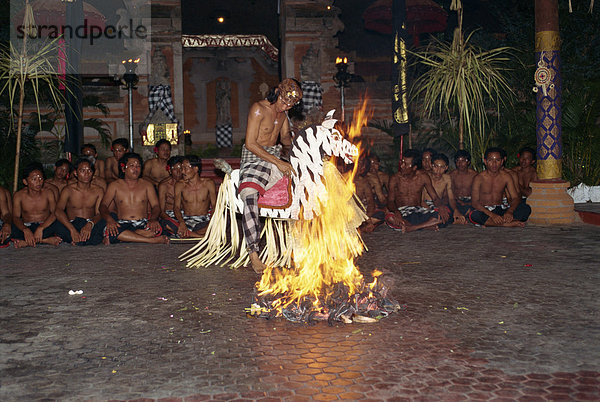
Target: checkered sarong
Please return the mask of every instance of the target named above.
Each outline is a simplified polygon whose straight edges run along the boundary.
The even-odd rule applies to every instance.
[[[225,124],[220,124],[216,125],[216,129],[215,133],[216,137],[216,144],[218,148],[232,147],[232,123],[227,123]]]
[[[207,225],[204,225],[210,221],[210,215],[206,214],[208,215],[202,215],[190,216],[184,215],[183,218],[186,225],[189,230],[194,231],[202,229],[202,228]]]
[[[323,90],[321,86],[318,82],[312,81],[304,81],[301,83],[301,87],[303,94],[302,100],[303,106],[303,114],[306,115],[310,110],[314,108],[318,108],[322,106],[322,96]]]
[[[172,100],[171,89],[170,85],[159,85],[155,86],[149,86],[148,102],[149,106],[149,113],[146,117],[142,125],[144,129],[147,127],[155,113],[160,109],[169,118],[171,122],[176,123],[178,127],[178,134],[181,130],[181,126],[179,121],[174,114],[174,108]]]
[[[264,194],[266,187],[268,186],[271,175],[271,171],[274,167],[273,164],[262,159],[243,146],[240,168],[240,184],[239,191],[246,190],[241,194],[244,204],[242,222],[242,227],[247,248],[251,252],[259,252],[260,230],[260,226],[258,200],[260,194]],[[270,147],[264,147],[265,150],[276,157],[280,157],[281,145],[277,145]]]

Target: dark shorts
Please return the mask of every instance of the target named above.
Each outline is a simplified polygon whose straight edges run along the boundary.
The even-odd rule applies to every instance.
[[[118,236],[123,232],[128,230],[134,232],[137,230],[145,230],[148,222],[147,219],[133,220],[119,220],[116,213],[112,212],[111,215],[115,221],[119,224],[118,230],[118,234],[115,236],[110,235],[104,230],[104,235],[108,237],[110,244],[120,243]]]
[[[177,234],[179,226],[179,222],[175,217],[173,210],[168,210],[164,213],[170,218],[164,219],[166,218],[160,218],[159,221],[165,235],[170,236]]]
[[[210,219],[210,215],[187,216],[185,214],[183,217],[187,227],[191,231],[198,231],[208,226]]]
[[[75,244],[79,246],[94,245],[101,244],[103,239],[106,223],[102,218],[99,222],[94,225],[91,231],[90,236],[88,240],[84,242],[79,242]],[[62,238],[63,242],[70,243],[72,242],[71,232],[63,225],[61,223],[57,231],[57,235]],[[89,223],[86,218],[77,217],[70,222],[79,233],[83,227]]]
[[[408,206],[404,206],[397,209],[401,212],[403,218],[412,225],[418,225],[426,222],[433,218],[438,218],[438,212],[432,209],[423,207]]]
[[[56,219],[53,223],[43,230],[42,239],[49,238],[58,234],[60,227],[65,227],[61,224]],[[11,238],[19,240],[25,240],[24,232],[22,231],[13,224],[12,227]],[[26,225],[33,233],[40,226],[42,222],[34,222],[32,223],[25,223],[25,227]]]
[[[525,222],[528,218],[531,213],[531,207],[523,201],[515,208],[513,214],[514,220]],[[473,210],[469,213],[468,217],[471,222],[475,224],[481,225],[485,225],[485,224],[489,218],[489,216],[483,212],[477,210]],[[502,217],[505,214],[509,207],[503,204],[504,205],[500,205],[486,206],[489,211]]]

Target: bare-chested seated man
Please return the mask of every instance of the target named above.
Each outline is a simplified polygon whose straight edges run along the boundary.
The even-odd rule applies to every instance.
[[[379,182],[378,176],[369,176],[371,165],[371,159],[362,157],[358,162],[359,163],[356,174],[354,177],[355,191],[356,195],[366,209],[366,213],[368,218],[359,228],[361,232],[369,233],[375,230],[378,226],[384,222],[385,216],[385,210],[379,208],[377,204],[373,187],[372,180],[376,180]]]
[[[522,198],[525,199],[531,195],[532,189],[529,182],[537,180],[537,174],[535,166],[534,168],[535,158],[535,151],[529,147],[523,147],[518,152],[519,165],[513,168],[512,170],[517,173],[518,179],[518,189]]]
[[[97,245],[102,243],[105,226],[105,221],[100,217],[99,207],[105,191],[100,187],[91,182],[94,175],[94,165],[88,158],[79,158],[74,165],[74,175],[77,181],[66,186],[61,192],[57,205],[55,213],[58,220],[63,226],[58,233],[63,241],[75,245]]]
[[[388,208],[391,212],[386,217],[386,223],[391,227],[404,233],[426,228],[437,229],[438,224],[447,222],[449,215],[448,211],[442,208],[443,204],[432,185],[430,176],[422,170],[417,170],[420,162],[420,152],[410,149],[403,153],[399,172],[390,177],[390,185],[388,197]],[[433,201],[438,210],[427,208],[421,206],[422,193],[424,188],[432,195]]]
[[[54,172],[54,176],[46,181],[46,184],[51,184],[57,187],[60,192],[68,183],[68,182],[72,168],[70,161],[66,159],[60,159],[55,163]]]
[[[93,144],[84,144],[81,148],[81,156],[89,159],[94,166],[95,169],[93,178],[92,179],[92,184],[95,184],[103,188],[104,192],[107,187],[107,183],[105,179],[105,166],[106,164],[104,160],[98,159],[96,148]],[[76,182],[76,178],[75,180],[72,182]]]
[[[124,138],[118,138],[112,141],[111,150],[114,156],[107,158],[105,165],[104,178],[108,184],[120,178],[121,172],[119,165],[119,161],[129,150],[129,141]]]
[[[37,244],[46,244],[57,245],[62,241],[56,234],[59,223],[56,220],[55,214],[56,200],[54,193],[44,185],[45,177],[42,163],[35,162],[28,165],[23,172],[23,182],[25,187],[14,194],[13,203],[13,221],[11,237],[15,247],[33,247]]]
[[[169,236],[177,234],[179,224],[173,210],[174,204],[175,184],[183,179],[182,164],[182,156],[175,156],[169,158],[167,165],[169,176],[160,183],[158,187],[158,191],[159,205],[161,209],[160,218],[159,220],[163,229],[163,233]]]
[[[95,167],[94,178],[98,177],[104,179],[105,175],[105,161],[98,158],[98,154],[95,145],[91,144],[92,143],[88,143],[81,146],[81,151],[80,156],[88,158],[92,163]]]
[[[161,181],[169,177],[169,173],[167,169],[167,161],[169,160],[171,153],[171,143],[165,139],[161,139],[155,144],[154,150],[156,157],[145,162],[144,167],[143,178],[151,182],[156,188]]]
[[[119,161],[120,172],[121,178],[109,184],[106,192],[100,204],[100,213],[106,222],[105,243],[133,242],[146,243],[169,243],[168,237],[160,234],[162,230],[158,220],[160,209],[156,192],[151,183],[141,178],[143,166],[143,161],[138,153],[127,153]],[[117,213],[111,213],[109,209],[111,204],[115,205]],[[149,218],[147,212],[149,206],[151,210]]]
[[[367,173],[366,177],[371,185],[373,191],[375,195],[375,201],[379,208],[385,208],[387,205],[387,196],[385,192],[388,188],[389,184],[389,175],[384,172],[379,170],[380,166],[380,160],[378,156],[374,154],[369,156],[369,161],[370,167]]]
[[[523,227],[531,212],[530,206],[521,202],[518,192],[511,176],[502,168],[504,163],[503,152],[500,148],[493,147],[486,150],[484,156],[484,162],[486,169],[474,178],[472,190],[472,205],[474,209],[468,216],[472,223],[487,226]],[[505,193],[508,197],[508,205],[502,201]]]
[[[0,248],[8,246],[10,240],[12,228],[12,198],[10,192],[6,189],[0,185]]]
[[[278,175],[285,175],[290,176],[295,173],[290,163],[280,159],[281,145],[277,145],[278,139],[283,146],[291,146],[292,139],[288,119],[286,112],[302,99],[302,91],[298,82],[292,79],[284,79],[277,88],[271,89],[266,98],[255,103],[251,106],[248,116],[245,143],[242,149],[240,172],[240,196],[244,203],[242,226],[246,243],[252,266],[255,272],[260,273],[265,269],[265,264],[259,258],[260,223],[258,201],[259,195],[264,193]]]
[[[200,177],[201,161],[199,157],[193,155],[183,157],[182,165],[183,173],[183,180],[175,184],[174,212],[179,224],[177,233],[180,238],[199,237],[204,235],[210,220],[210,216],[209,212],[213,209],[216,203],[216,187],[213,179]]]
[[[450,175],[456,205],[459,212],[466,218],[467,214],[472,210],[471,202],[472,194],[471,195],[472,184],[477,172],[470,167],[471,163],[471,156],[469,152],[465,150],[460,150],[455,153],[454,158],[456,169],[451,172]]]
[[[449,174],[446,173],[448,169],[449,161],[448,157],[443,154],[437,154],[432,157],[432,169],[431,178],[434,189],[444,205],[442,208],[446,208],[452,215],[445,224],[440,224],[439,227],[452,223],[461,224],[466,224],[466,219],[457,208],[452,186],[452,181]],[[434,207],[431,195],[425,190],[423,192],[423,206],[432,208]]]
[[[421,159],[420,168],[422,170],[431,176],[433,168],[432,164],[432,160],[433,156],[437,153],[433,148],[426,148],[422,151],[421,155]]]

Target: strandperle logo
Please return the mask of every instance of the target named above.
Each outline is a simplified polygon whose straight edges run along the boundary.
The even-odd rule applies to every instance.
[[[30,0],[10,0],[10,39],[15,49],[21,49],[25,46],[27,53],[34,54],[41,49],[52,49],[45,54],[45,59],[57,59],[50,61],[60,73],[96,75],[111,75],[120,73],[122,61],[140,58],[147,61],[152,35],[151,2],[147,0]],[[150,73],[151,64],[147,63],[142,68],[144,73]]]
[[[88,25],[87,18],[82,25],[78,25],[74,27],[70,25],[36,25],[34,29],[27,34],[31,39],[44,37],[54,39],[60,36],[71,39],[74,38],[89,40],[90,45],[94,45],[94,41],[104,37],[108,39],[146,39],[148,36],[148,29],[143,25],[138,25],[134,27],[133,19],[129,18],[129,25],[107,25],[103,27],[96,25]],[[22,40],[25,35],[26,27],[22,24],[16,27],[17,31],[17,38]]]
[[[87,40],[89,39],[89,44],[93,45],[95,41],[103,37],[109,39],[146,39],[148,30],[144,25],[138,25],[133,28],[134,24],[131,18],[128,25],[116,25],[118,26],[108,25],[104,27],[93,25],[88,25],[87,18],[82,25],[75,26],[65,25],[60,26],[54,25],[36,25],[34,29],[27,34],[31,39],[35,38],[46,37],[52,39],[57,38],[61,36],[65,38],[77,38]],[[25,35],[26,27],[21,24],[16,27],[18,39],[23,39]]]

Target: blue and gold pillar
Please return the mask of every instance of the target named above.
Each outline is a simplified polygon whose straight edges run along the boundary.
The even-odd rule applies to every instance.
[[[537,170],[538,180],[531,182],[532,194],[528,197],[527,202],[533,210],[528,222],[541,225],[564,224],[574,223],[577,219],[572,198],[565,192],[570,184],[562,179],[562,118],[561,111],[562,85],[560,71],[560,42],[558,18],[558,0],[535,0],[535,52],[537,67],[535,74],[537,107],[536,111],[537,123],[536,127],[537,147]]]
[[[535,52],[537,67],[535,74],[537,108],[536,112],[537,160],[537,175],[540,180],[560,180],[562,176],[562,118],[561,107],[562,87],[560,69],[560,41],[558,19],[558,7],[557,0],[535,0],[536,14]]]

